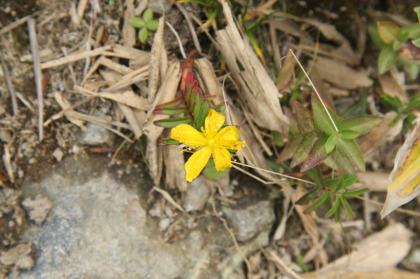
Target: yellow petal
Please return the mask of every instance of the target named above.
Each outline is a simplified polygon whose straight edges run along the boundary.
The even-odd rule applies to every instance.
[[[205,120],[205,132],[208,136],[212,138],[216,135],[219,130],[223,125],[225,121],[225,116],[212,109],[210,109],[209,113]]]
[[[241,148],[244,144],[244,142],[238,140],[240,136],[240,134],[238,130],[235,126],[228,126],[224,128],[215,136],[216,145],[227,149],[240,150]]]
[[[203,169],[207,163],[211,155],[211,150],[209,147],[205,146],[205,147],[195,152],[188,160],[185,165],[186,177],[186,181],[190,182],[198,176]]]
[[[214,148],[212,153],[215,164],[215,166],[217,171],[222,171],[226,169],[226,168],[230,168],[232,167],[231,160],[231,156],[229,152],[226,149],[222,148]]]
[[[186,124],[181,124],[171,129],[171,132],[170,136],[171,138],[179,141],[184,144],[195,147],[199,147],[207,144],[207,141],[205,137],[202,133],[198,131],[190,125]]]

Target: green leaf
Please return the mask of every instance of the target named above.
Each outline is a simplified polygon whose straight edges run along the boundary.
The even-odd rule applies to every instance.
[[[298,200],[295,203],[299,205],[303,205],[314,199],[316,196],[317,198],[319,191],[320,193],[320,188],[314,188],[314,189],[310,191],[304,195]]]
[[[353,117],[347,118],[342,120],[339,127],[339,130],[352,130],[357,132],[361,135],[368,133],[368,132],[382,121],[382,117],[370,116],[355,116]]]
[[[301,167],[300,172],[304,172],[315,167],[316,166],[321,164],[330,154],[327,153],[326,150],[325,146],[328,139],[328,135],[322,135],[316,142],[313,147],[310,151],[306,158]]]
[[[416,23],[414,24],[408,25],[401,28],[401,36],[402,36],[404,40],[402,41],[406,41],[409,39],[418,39],[420,36],[420,23]]]
[[[297,149],[296,152],[293,157],[290,167],[293,168],[298,165],[302,163],[308,155],[317,140],[317,136],[316,133],[307,133],[309,134],[305,134],[303,139],[300,145]]]
[[[156,31],[158,28],[159,22],[155,20],[153,20],[146,22],[146,24],[147,28],[151,31]]]
[[[379,74],[383,74],[389,70],[394,64],[398,57],[398,52],[392,49],[392,46],[388,45],[382,49],[379,55],[378,62],[378,70]]]
[[[342,186],[338,189],[343,189],[348,187],[358,181],[358,177],[357,175],[345,174],[341,177],[342,182]]]
[[[148,8],[143,14],[143,18],[145,22],[149,22],[149,21],[153,20],[153,10],[150,8]]]
[[[325,144],[325,151],[326,153],[330,153],[336,146],[338,141],[336,134],[331,134],[328,138]]]
[[[313,116],[315,127],[328,135],[334,134],[337,132],[336,131],[332,122],[324,108],[323,104],[321,102],[315,93],[312,93],[311,100]],[[336,115],[332,112],[329,109],[330,114],[335,122],[336,125],[338,125],[338,119]]]
[[[413,9],[417,14],[419,22],[420,22],[420,6],[418,6]]]
[[[224,177],[229,174],[230,168],[228,168],[222,171],[217,171],[215,167],[215,164],[213,160],[209,160],[203,172],[205,176],[209,179],[213,180],[217,180]]]
[[[387,21],[378,21],[377,23],[377,27],[379,35],[383,41],[387,44],[391,44],[393,41],[397,39],[398,34],[401,32],[401,28],[397,25],[391,22]]]
[[[168,119],[158,120],[154,122],[155,125],[167,128],[171,128],[176,126],[180,124],[192,124],[191,118],[188,115],[187,117],[179,118]]]
[[[365,165],[363,157],[357,144],[354,140],[349,140],[339,139],[338,146],[337,162],[340,164],[344,163],[342,161],[344,160],[351,164],[352,168],[348,169],[348,164],[345,163],[346,168],[345,166],[346,171],[350,173],[354,173],[354,168],[356,168],[362,171],[365,171]],[[344,167],[344,165],[340,166]]]
[[[349,198],[361,195],[368,191],[368,188],[363,188],[361,189],[349,191],[344,192],[343,195],[344,198]]]
[[[327,191],[321,196],[307,208],[304,211],[304,213],[308,213],[314,210],[320,206],[329,198],[330,194],[331,193]]]
[[[179,145],[180,143],[179,141],[171,138],[167,138],[163,139],[160,143],[162,145]]]
[[[368,32],[373,42],[380,48],[382,48],[386,46],[385,42],[383,41],[379,35],[378,31],[377,26],[376,24],[371,24],[368,28]]]
[[[139,34],[138,34],[140,42],[145,43],[147,39],[148,35],[148,31],[146,27],[142,27],[144,28],[140,29]]]
[[[280,147],[284,145],[282,136],[279,132],[275,131],[272,132],[273,141],[276,146],[280,146]]]
[[[348,215],[351,220],[352,218],[353,220],[354,216],[349,204],[346,199],[342,198],[340,200]]]
[[[334,204],[331,208],[326,214],[326,217],[329,218],[336,213],[337,210],[340,205],[340,197],[341,196],[337,195],[334,200]]]
[[[174,115],[180,114],[182,113],[186,113],[187,111],[188,110],[184,107],[156,107],[156,109],[152,112],[156,114]]]
[[[341,130],[343,131],[339,131],[339,137],[342,139],[347,139],[349,140],[354,139],[361,135],[361,133],[357,131],[353,130]]]
[[[143,28],[145,25],[145,23],[143,19],[138,17],[132,17],[131,19],[130,17],[129,23],[134,27],[139,28]]]

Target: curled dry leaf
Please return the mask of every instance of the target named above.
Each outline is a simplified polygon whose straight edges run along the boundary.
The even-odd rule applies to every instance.
[[[239,97],[247,104],[255,122],[261,127],[280,132],[285,137],[287,137],[288,131],[288,120],[282,111],[279,101],[280,94],[273,81],[267,73],[264,67],[248,43],[242,37],[235,24],[233,18],[230,8],[226,1],[222,1],[223,9],[227,22],[227,26],[224,30],[216,31],[216,39],[220,45],[220,47],[233,78],[239,86],[241,90]]]

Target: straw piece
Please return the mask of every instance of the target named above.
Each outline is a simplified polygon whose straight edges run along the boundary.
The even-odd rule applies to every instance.
[[[31,18],[28,21],[28,27],[30,42],[31,50],[33,58],[33,63],[35,78],[36,89],[38,102],[38,125],[39,141],[42,141],[43,137],[43,103],[42,80],[42,74],[40,64],[39,52],[37,35],[35,27],[35,20]]]
[[[3,50],[0,50],[0,58],[4,76],[8,90],[10,94],[12,107],[13,114],[15,117],[18,113],[17,99],[16,96],[9,74],[7,66],[4,60]]]
[[[41,69],[45,69],[55,67],[66,64],[75,62],[76,61],[81,60],[87,57],[97,56],[103,54],[107,51],[112,49],[112,47],[110,46],[106,46],[92,50],[71,54],[65,57],[46,62],[41,64]]]
[[[0,36],[1,36],[20,26],[26,23],[31,16],[31,14],[20,19],[15,21],[4,27],[0,30]]]
[[[4,145],[4,153],[2,157],[3,159],[3,163],[6,169],[7,173],[9,177],[10,182],[14,183],[15,181],[15,179],[13,169],[11,162],[11,157],[8,145]]]

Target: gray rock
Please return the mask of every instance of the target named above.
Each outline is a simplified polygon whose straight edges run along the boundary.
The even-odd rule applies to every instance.
[[[87,124],[87,129],[82,131],[81,132],[78,141],[80,144],[93,145],[106,145],[111,146],[115,137],[111,132],[104,128],[100,126],[90,123]]]
[[[183,208],[188,212],[200,210],[202,209],[212,193],[206,183],[206,179],[201,175],[195,179],[190,183],[188,183],[188,187],[183,200]]]
[[[223,207],[222,211],[227,218],[230,226],[232,227],[235,233],[238,240],[244,242],[249,240],[256,236],[259,233],[263,231],[269,231],[272,225],[275,220],[275,216],[271,205],[269,201],[260,201],[260,202],[247,206],[243,208],[235,208]]]

